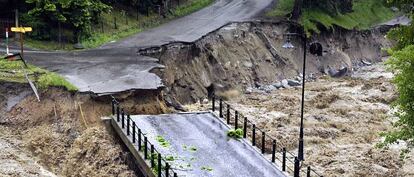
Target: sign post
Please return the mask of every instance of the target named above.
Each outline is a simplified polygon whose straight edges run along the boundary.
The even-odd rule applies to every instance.
[[[8,43],[9,39],[8,41],[9,36],[8,32],[8,28],[6,28],[5,32],[6,30],[6,55],[10,55],[9,51],[9,47]]]
[[[31,32],[32,30],[32,28],[30,27],[13,27],[12,26],[11,31],[14,32],[20,33],[20,40],[21,50],[21,54],[22,58],[24,56],[23,49],[23,34],[27,32]]]

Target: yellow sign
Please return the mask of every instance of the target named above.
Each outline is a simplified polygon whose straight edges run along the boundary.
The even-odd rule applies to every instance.
[[[32,28],[30,27],[12,27],[11,30],[13,32],[21,32],[19,33],[31,32],[32,30]]]

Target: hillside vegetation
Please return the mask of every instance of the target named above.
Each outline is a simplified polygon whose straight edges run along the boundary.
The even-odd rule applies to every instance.
[[[350,30],[352,29],[363,30],[385,21],[389,20],[395,16],[395,12],[394,12],[382,2],[377,0],[351,0],[352,9],[347,9],[350,8],[346,5],[347,1],[327,0],[318,0],[327,2],[323,3],[313,3],[303,7],[301,16],[299,20],[302,25],[304,26],[305,30],[308,34],[313,33],[319,33],[323,29],[331,29],[335,26]],[[294,6],[294,0],[280,0],[276,8],[266,14],[269,16],[274,17],[288,16],[291,12]]]

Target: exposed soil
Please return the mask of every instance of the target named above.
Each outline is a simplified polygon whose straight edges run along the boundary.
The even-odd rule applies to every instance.
[[[193,43],[175,43],[162,46],[160,52],[151,53],[152,57],[159,58],[161,64],[165,65],[165,69],[157,71],[166,86],[166,93],[181,103],[191,103],[207,97],[211,92],[223,90],[235,89],[240,91],[247,88],[276,82],[286,78],[294,78],[301,73],[303,53],[301,42],[298,38],[291,38],[296,48],[292,50],[281,48],[286,39],[283,34],[289,31],[289,24],[282,22],[272,23],[246,22],[244,23],[232,23],[221,28]],[[360,65],[362,60],[372,62],[378,62],[382,59],[381,49],[391,45],[384,37],[386,29],[379,28],[368,31],[351,31],[339,30],[313,36],[308,42],[320,42],[323,47],[323,56],[308,55],[307,71],[316,75],[323,73],[329,68],[338,69],[346,66],[350,71],[356,66]],[[147,51],[158,51],[152,48]]]
[[[0,148],[2,152],[0,156],[0,165],[7,168],[0,168],[0,176],[122,176],[136,176],[134,168],[128,165],[129,154],[115,139],[110,130],[102,122],[101,117],[109,115],[111,111],[110,98],[94,98],[88,95],[67,92],[62,89],[52,88],[42,91],[40,103],[33,94],[20,94],[30,91],[28,87],[22,84],[2,83],[0,87],[0,102],[1,108],[0,113]],[[158,91],[138,91],[134,93],[121,93],[118,98],[129,113],[134,114],[142,113],[149,114],[158,114],[168,112]]]
[[[382,64],[364,67],[356,72],[350,77],[335,79],[328,77],[322,77],[313,82],[307,83],[305,101],[305,163],[309,164],[314,167],[325,176],[414,176],[413,171],[414,153],[408,154],[405,160],[400,158],[401,149],[406,148],[404,144],[394,145],[388,148],[382,149],[375,146],[382,139],[378,133],[392,129],[391,123],[394,118],[389,104],[397,97],[396,91],[390,80],[392,74],[385,71]],[[279,143],[293,152],[297,152],[297,146],[299,131],[301,89],[296,87],[288,89],[281,89],[268,93],[259,91],[233,98],[229,101],[234,107],[263,129],[271,136],[277,138]],[[185,107],[190,110],[209,109],[210,105],[202,105],[198,103]]]

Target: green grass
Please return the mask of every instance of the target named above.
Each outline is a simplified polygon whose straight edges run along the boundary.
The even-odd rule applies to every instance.
[[[214,1],[212,0],[193,0],[188,3],[181,6],[180,6],[174,10],[173,14],[175,17],[179,17],[184,16],[188,14],[190,14],[205,7],[209,5]]]
[[[67,81],[61,76],[57,74],[40,68],[32,65],[28,65],[28,68],[23,69],[24,64],[20,61],[12,61],[4,60],[2,56],[0,59],[0,81],[10,82],[25,83],[27,82],[25,78],[24,69],[31,80],[32,80],[39,89],[46,89],[50,87],[61,87],[65,88],[69,91],[75,91],[78,89]]]
[[[44,41],[34,40],[29,38],[25,38],[24,42],[25,46],[27,46],[31,48],[45,50],[73,50],[73,45],[69,44],[63,44],[61,46],[58,42],[54,41]]]
[[[161,18],[158,14],[154,13],[149,14],[149,16],[139,14],[138,17],[136,12],[130,12],[126,13],[122,10],[116,8],[112,9],[110,13],[106,13],[102,14],[99,24],[92,25],[92,33],[90,37],[81,39],[81,42],[85,48],[95,48],[112,41],[116,41],[138,33],[150,28],[153,28],[176,18],[184,16],[201,9],[211,4],[215,0],[187,0],[179,6],[171,11],[171,14],[167,14],[167,18]],[[29,47],[48,50],[74,50],[73,44],[65,44],[63,48],[55,41],[38,41],[29,39],[26,43]],[[114,22],[116,18],[116,29]]]
[[[292,10],[294,5],[294,0],[279,0],[275,8],[265,14],[268,16],[273,17],[280,17],[288,15]]]
[[[324,9],[304,9],[301,17],[300,22],[304,27],[307,34],[309,35],[312,33],[320,33],[320,25],[328,29],[332,29],[335,25],[349,30],[353,29],[360,30],[364,30],[368,29],[374,25],[384,22],[393,18],[395,14],[390,8],[386,7],[381,3],[376,0],[353,0],[353,11],[349,13],[344,14],[340,14],[333,16],[329,15]],[[285,16],[291,12],[293,7],[294,1],[292,0],[281,0],[275,9],[266,14],[271,17]]]
[[[339,26],[346,29],[366,30],[373,26],[382,22],[392,19],[395,15],[390,8],[386,7],[382,4],[374,0],[355,0],[353,3],[353,11],[349,13],[343,14],[339,14],[335,16],[331,16],[329,15],[321,9],[305,9],[300,20],[308,34],[312,32],[320,33],[320,29],[318,29],[317,23],[323,25],[325,28],[330,29],[335,25]]]

